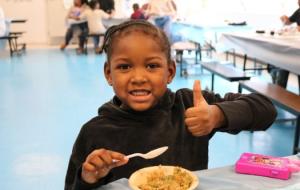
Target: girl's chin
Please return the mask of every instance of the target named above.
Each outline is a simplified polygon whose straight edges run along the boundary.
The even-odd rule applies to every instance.
[[[129,110],[140,111],[145,111],[151,108],[152,106],[153,105],[146,104],[142,104],[138,103],[140,104],[134,103],[135,104],[130,103],[132,104],[122,104],[120,107],[125,110]]]
[[[129,106],[132,107],[130,108],[136,111],[145,111],[151,108],[153,106],[146,104],[148,105],[142,104],[144,105],[138,104],[140,105],[133,105]]]

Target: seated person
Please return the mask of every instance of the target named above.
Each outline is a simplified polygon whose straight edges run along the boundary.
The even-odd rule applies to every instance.
[[[288,78],[289,74],[289,71],[282,69],[273,67],[270,72],[270,75],[271,73],[273,83],[285,88],[287,87]],[[281,16],[280,18],[284,25],[290,25],[293,23],[297,23],[297,27],[299,32],[300,32],[300,9],[299,7],[293,14],[289,17],[286,15]],[[300,0],[298,0],[298,4],[300,8],[300,6]],[[299,79],[298,81],[300,84],[300,77],[297,78]]]
[[[281,16],[280,18],[283,23],[283,24],[288,25],[292,25],[290,24],[296,23],[297,25],[298,30],[300,33],[300,0],[298,0],[298,4],[299,8],[289,17],[286,15]]]
[[[147,7],[146,16],[149,17],[150,21],[152,20],[156,26],[162,29],[166,33],[168,37],[172,44],[174,42],[172,38],[172,31],[171,27],[172,25],[172,21],[176,16],[176,6],[174,6],[174,2],[171,0],[150,0]]]
[[[276,84],[284,88],[288,87],[287,86],[288,79],[289,73],[289,71],[282,69],[276,67],[271,65],[268,65],[268,71],[270,74],[272,79],[272,83],[275,84]]]
[[[167,27],[170,23],[172,19],[172,18],[176,16],[176,10],[173,8],[175,8],[171,0],[150,0],[147,6],[147,8],[146,15],[150,18],[154,20],[155,25],[162,29],[167,33],[169,32]]]
[[[7,33],[6,23],[5,19],[4,12],[1,6],[0,7],[0,37],[3,36],[5,36]]]
[[[4,14],[4,12],[1,6],[0,7],[0,37],[7,36],[9,32],[9,24],[11,24],[7,21],[6,20]],[[0,49],[5,49],[7,41],[5,40],[0,40]]]
[[[109,14],[112,14],[115,10],[115,4],[114,0],[97,0],[100,2],[101,8],[103,11]]]
[[[78,23],[70,24],[70,25],[67,30],[65,37],[65,42],[61,45],[60,49],[63,50],[67,47],[69,43],[73,36],[74,31],[77,29],[80,31],[79,38],[79,50],[82,49],[83,49],[84,43],[85,38],[88,32],[88,29],[87,22],[80,22],[82,23]],[[73,5],[69,10],[66,18],[68,23],[70,19],[71,20],[76,21],[76,20],[81,13],[86,9],[86,5],[84,0],[74,0],[74,4]]]
[[[130,18],[133,19],[146,19],[146,17],[144,15],[143,11],[140,9],[139,4],[135,3],[133,5],[133,10],[134,12],[132,13]]]
[[[89,34],[104,34],[106,30],[102,22],[102,19],[107,19],[112,17],[112,15],[107,13],[100,9],[100,4],[98,0],[92,0],[89,4],[89,5],[91,9],[86,9],[78,18],[78,19],[83,20],[87,20],[89,32]],[[95,53],[101,53],[102,48],[102,44],[100,48],[99,46],[99,40],[100,42],[99,36],[94,36],[94,41]],[[81,48],[81,54],[83,50]]]

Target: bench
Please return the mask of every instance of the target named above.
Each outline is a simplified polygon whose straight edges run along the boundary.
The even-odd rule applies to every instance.
[[[297,117],[296,122],[293,150],[293,154],[295,154],[300,151],[299,145],[300,127],[300,96],[289,91],[277,85],[261,81],[241,81],[240,84],[241,89],[244,88],[252,92],[256,92],[261,94],[271,99],[274,103],[275,104],[285,110],[291,113]]]
[[[84,45],[84,53],[87,54],[88,39],[90,38],[99,37],[97,38],[104,37],[104,34],[88,34],[86,37],[86,39]],[[101,48],[101,45],[100,46]]]
[[[17,41],[20,36],[21,38],[21,35],[25,32],[10,32],[9,35],[0,37],[0,40],[7,40],[9,44],[10,54],[10,56],[13,56],[16,52],[17,54],[25,51],[26,49],[26,44],[22,43],[23,44],[18,43],[18,41]]]
[[[254,72],[258,71],[258,74],[261,74],[261,71],[264,70],[268,71],[269,74],[272,68],[272,65],[264,61],[249,57],[248,56],[247,54],[242,55],[240,54],[236,54],[235,50],[233,49],[232,48],[232,52],[228,51],[226,51],[226,60],[228,60],[228,56],[229,54],[233,56],[233,62],[235,65],[235,57],[238,57],[243,59],[243,71],[254,71]],[[247,68],[246,65],[248,60],[255,62],[252,64],[254,65],[253,68]],[[298,85],[299,95],[300,93],[300,75],[298,75]],[[261,65],[259,68],[257,65],[257,63]],[[262,65],[265,65],[265,67],[262,67]]]
[[[195,54],[195,64],[198,64],[200,60],[201,62],[202,60],[202,52],[205,51],[210,55],[211,58],[212,54],[211,52],[215,50],[214,49],[211,45],[209,45],[206,47],[202,47],[199,43],[191,41],[179,41],[181,42],[177,42],[172,45],[171,49],[175,51],[176,57],[176,63],[177,61],[180,65],[180,76],[182,76],[187,75],[187,71],[183,68],[183,53],[184,51],[193,52],[194,50]]]
[[[190,42],[177,42],[172,45],[171,49],[175,51],[176,57],[176,63],[177,61],[180,65],[180,76],[187,75],[187,71],[183,69],[183,52],[186,51],[190,52],[194,51],[195,53],[195,63],[198,64],[198,60],[197,58],[200,53],[200,47],[198,43]],[[201,57],[198,58],[201,59]]]
[[[201,63],[202,68],[203,68],[211,72],[212,73],[211,90],[212,91],[214,91],[214,76],[215,74],[228,81],[232,82],[244,80],[250,80],[251,77],[249,76],[244,72],[236,68],[221,64],[217,62],[212,62],[208,63],[202,62],[204,63]],[[238,90],[240,91],[240,85]]]
[[[18,32],[10,32],[9,35],[12,36],[22,37],[22,35],[26,32],[20,31]],[[22,50],[26,50],[26,44],[24,43],[17,43],[17,40],[16,43],[17,44],[16,47],[20,47],[22,48],[18,48],[16,49]]]

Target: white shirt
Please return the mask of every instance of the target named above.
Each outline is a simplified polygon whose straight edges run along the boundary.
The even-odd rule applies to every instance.
[[[103,24],[102,19],[106,19],[110,18],[110,15],[106,13],[102,10],[98,9],[93,10],[89,9],[87,9],[80,15],[80,19],[87,20],[89,29],[89,33],[92,34],[98,34],[105,33],[106,29]]]
[[[83,20],[76,20],[76,18],[80,16],[82,12],[83,12],[87,9],[89,9],[87,5],[84,4],[80,7],[74,6],[74,5],[69,8],[66,18],[66,27],[70,28],[69,27],[74,24],[79,24],[87,21]]]
[[[0,36],[4,36],[6,33],[6,25],[5,21],[4,12],[2,8],[0,6]]]
[[[149,3],[149,7],[147,11],[147,15],[152,16],[175,16],[176,12],[174,8],[173,7],[171,0],[150,0]]]

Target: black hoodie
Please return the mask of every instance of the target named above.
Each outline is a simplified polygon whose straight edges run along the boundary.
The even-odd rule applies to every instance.
[[[214,131],[209,135],[198,137],[193,136],[187,129],[184,122],[184,114],[186,109],[193,106],[193,92],[188,89],[182,89],[174,93],[168,90],[155,107],[143,112],[137,112],[133,110],[125,110],[120,108],[121,102],[117,97],[99,108],[99,115],[88,122],[83,126],[73,148],[66,177],[65,189],[91,189],[116,180],[122,178],[127,178],[135,171],[144,167],[158,165],[172,165],[179,166],[193,171],[196,170],[206,169],[208,165],[208,150],[209,140],[216,131]],[[206,91],[201,91],[208,104],[215,104],[223,111],[226,121],[226,125],[217,129],[220,131],[236,134],[242,130],[265,130],[272,124],[276,116],[276,110],[270,100],[263,96],[255,93],[247,95],[228,93],[222,98],[217,94]],[[80,179],[81,167],[86,158],[93,150],[103,148],[119,152],[126,155],[136,152],[144,152],[167,145],[169,148],[165,153],[158,157],[150,160],[146,160],[137,157],[132,159],[125,165],[111,170],[110,174],[95,184],[90,185],[85,183]]]

